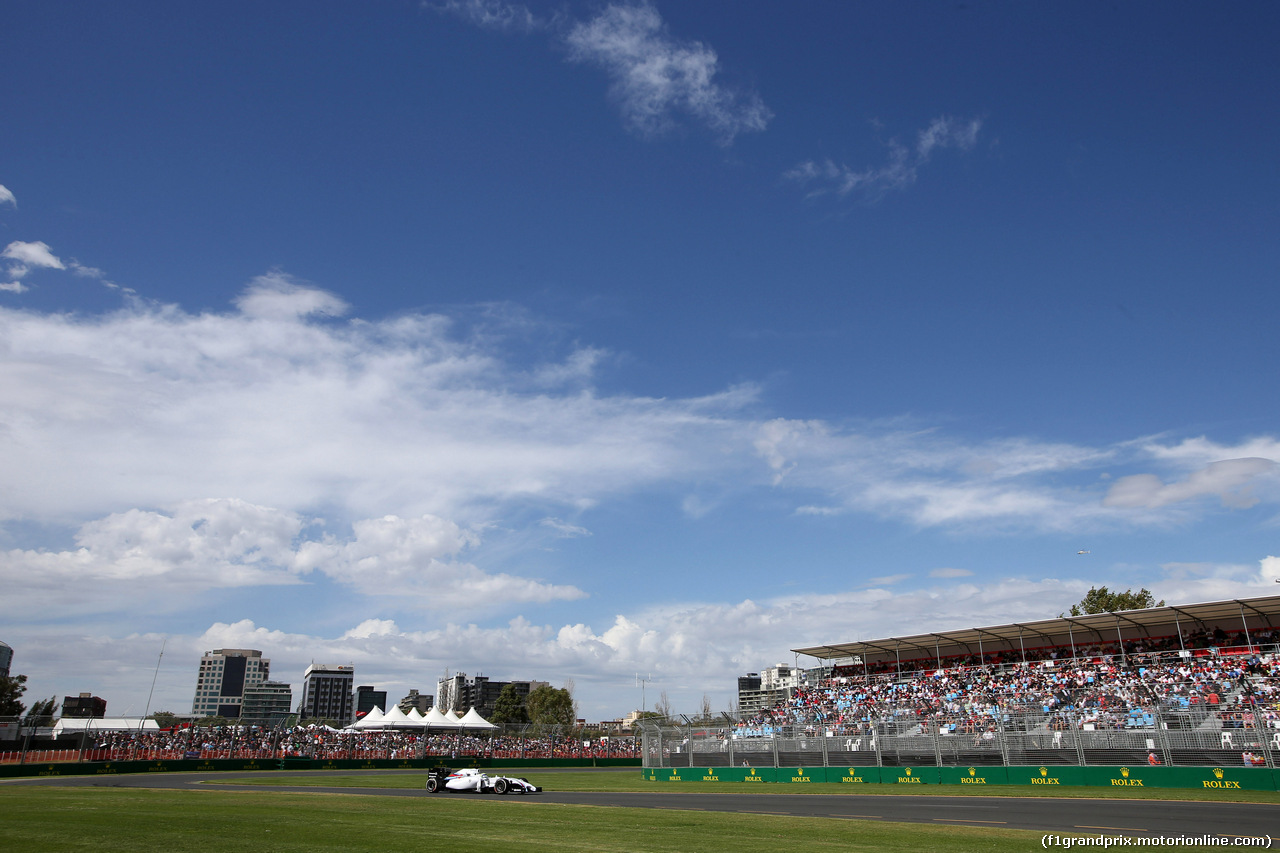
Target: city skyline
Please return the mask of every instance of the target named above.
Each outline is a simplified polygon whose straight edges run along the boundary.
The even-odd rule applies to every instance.
[[[34,700],[91,691],[122,716],[150,711],[190,708],[193,664],[209,649],[261,649],[296,688],[310,662],[348,665],[390,696],[430,688],[447,670],[573,686],[582,717],[613,720],[666,692],[677,711],[729,707],[738,675],[793,661],[792,647],[1054,617],[1096,585],[1149,590],[1170,604],[1272,594],[1280,577],[1280,407],[1273,389],[1280,301],[1280,118],[1271,108],[1280,9],[1273,4],[812,4],[627,2],[509,3],[498,0],[193,4],[127,0],[110,6],[33,4],[6,9],[0,156],[0,631]]]

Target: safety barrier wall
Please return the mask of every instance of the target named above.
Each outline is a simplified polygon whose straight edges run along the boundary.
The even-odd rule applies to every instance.
[[[27,763],[0,766],[0,778],[44,776],[72,776],[170,772],[270,771],[285,770],[384,770],[389,769],[422,770],[444,765],[452,767],[548,768],[599,767],[640,768],[640,758],[561,759],[497,759],[467,758],[453,760],[436,758],[416,759],[328,759],[287,758],[265,760],[215,759],[209,760],[187,759],[144,761],[74,762]]]
[[[700,782],[725,782],[794,784],[817,783],[981,786],[1009,785],[1034,787],[1077,786],[1112,789],[1169,788],[1222,791],[1239,790],[1280,791],[1280,780],[1271,768],[1222,767],[1100,766],[975,766],[968,767],[901,767],[879,766],[843,767],[683,767],[643,768],[642,775],[646,781],[677,783]]]

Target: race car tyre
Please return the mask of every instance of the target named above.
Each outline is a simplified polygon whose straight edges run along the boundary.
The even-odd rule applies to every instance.
[[[435,793],[439,791],[440,783],[436,777],[432,776],[426,781],[426,790],[430,793]]]
[[[508,790],[508,782],[504,779],[499,779],[495,781],[493,788],[494,792],[499,795],[506,794]]]

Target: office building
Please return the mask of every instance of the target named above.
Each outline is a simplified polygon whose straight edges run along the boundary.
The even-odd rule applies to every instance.
[[[283,724],[292,714],[293,706],[291,684],[268,681],[245,689],[240,719],[242,723],[267,727],[273,727]]]
[[[81,693],[77,696],[65,696],[62,705],[61,714],[62,718],[104,718],[107,704],[106,700],[88,693]]]
[[[192,714],[199,716],[210,716],[214,715],[232,718],[240,718],[246,688],[254,687],[268,680],[270,660],[262,658],[261,650],[243,649],[219,649],[204,653],[201,659],[195,695],[192,706]]]
[[[390,709],[386,708],[387,696],[386,691],[376,691],[373,686],[366,685],[357,687],[356,698],[356,715],[357,719],[361,718],[376,707],[381,711],[385,712]]]
[[[459,673],[438,681],[437,704],[443,711],[452,710],[461,715],[473,707],[485,719],[492,715],[499,695],[507,685],[512,685],[522,700],[534,689],[550,685],[546,682],[536,681],[492,681],[486,676],[467,677],[465,673]]]
[[[303,696],[299,712],[303,718],[329,720],[339,726],[346,726],[354,722],[353,701],[354,666],[311,664],[304,673]]]

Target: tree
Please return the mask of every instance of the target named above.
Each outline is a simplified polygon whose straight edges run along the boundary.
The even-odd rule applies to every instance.
[[[21,716],[26,707],[20,700],[26,689],[25,685],[27,680],[27,676],[21,675],[0,677],[0,718]]]
[[[495,701],[494,710],[489,721],[497,725],[520,725],[529,723],[529,715],[524,698],[519,693],[513,684],[505,684]]]
[[[25,727],[43,727],[52,726],[58,704],[55,696],[48,699],[35,701],[21,724]]]
[[[168,711],[158,711],[152,714],[150,718],[156,722],[158,727],[162,729],[168,729],[174,727],[178,722],[178,718],[175,713]]]
[[[529,693],[525,703],[530,722],[536,725],[555,725],[571,727],[576,723],[576,719],[573,699],[569,690],[561,688],[553,688],[548,685],[543,685],[536,688]]]
[[[654,707],[655,711],[665,719],[670,719],[673,714],[672,706],[669,698],[667,692],[663,690],[658,701],[656,702]]]
[[[1142,609],[1164,606],[1164,599],[1156,603],[1151,592],[1144,587],[1135,594],[1131,589],[1124,592],[1113,592],[1105,586],[1096,588],[1092,587],[1078,604],[1072,605],[1069,615],[1074,616]]]

